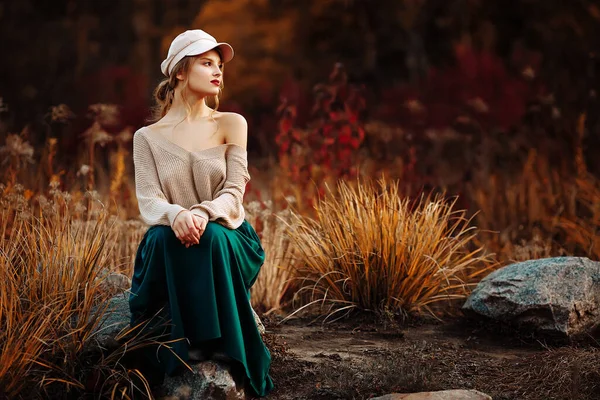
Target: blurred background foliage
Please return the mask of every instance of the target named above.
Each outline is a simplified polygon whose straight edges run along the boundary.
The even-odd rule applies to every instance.
[[[4,118],[2,130],[15,129],[42,117],[51,105],[69,104],[77,116],[84,114],[88,104],[103,103],[119,104],[123,125],[140,126],[147,117],[151,91],[160,78],[159,65],[173,36],[187,28],[202,28],[234,46],[237,58],[228,67],[223,109],[243,111],[250,121],[254,138],[260,145],[253,148],[262,154],[275,153],[273,110],[284,96],[298,104],[299,125],[306,123],[313,84],[322,81],[336,61],[345,64],[349,80],[365,86],[369,101],[364,116],[416,128],[441,128],[453,125],[462,114],[474,112],[479,125],[508,132],[520,123],[536,103],[552,101],[550,127],[519,133],[537,142],[537,136],[560,137],[563,145],[573,146],[572,127],[583,112],[586,116],[585,150],[589,151],[598,144],[599,128],[597,101],[600,39],[600,6],[594,1],[514,0],[492,1],[470,0],[311,0],[301,1],[279,0],[135,0],[125,1],[103,0],[22,0],[17,2],[5,0],[0,3],[0,29],[3,39],[3,58],[7,61],[0,65],[0,94],[10,109],[10,118]],[[596,156],[586,158],[598,172]],[[421,104],[425,113],[416,118]],[[45,139],[35,132],[38,141]]]
[[[130,151],[132,134],[148,118],[152,91],[161,78],[159,66],[173,37],[187,28],[201,28],[234,46],[237,57],[226,66],[223,110],[240,112],[248,119],[252,180],[246,190],[246,201],[272,201],[274,210],[285,208],[290,197],[299,212],[311,215],[316,198],[341,179],[386,177],[400,182],[403,197],[434,191],[459,196],[456,206],[476,216],[475,224],[484,229],[478,237],[503,260],[515,259],[516,246],[538,243],[538,255],[567,254],[598,255],[594,239],[599,228],[600,124],[598,97],[600,89],[600,5],[596,1],[520,0],[302,0],[122,0],[0,1],[0,16],[4,63],[0,63],[0,150],[3,180],[10,187],[18,182],[36,193],[47,191],[49,181],[73,191],[97,190],[122,219],[138,217]],[[574,237],[574,231],[587,232],[584,238]]]

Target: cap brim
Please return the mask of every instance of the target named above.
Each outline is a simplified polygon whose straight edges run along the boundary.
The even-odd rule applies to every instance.
[[[217,43],[216,45],[208,43],[202,42],[198,42],[189,46],[186,50],[184,56],[194,56],[199,55],[213,49],[217,48],[221,51],[222,57],[222,62],[226,63],[232,60],[234,53],[232,46],[227,43]]]
[[[174,66],[186,56],[196,56],[218,47],[221,51],[222,59],[223,64],[231,61],[234,56],[234,50],[230,44],[222,42],[215,45],[214,42],[199,41],[192,44],[179,53],[171,60],[165,59],[161,64],[161,70],[165,76],[168,76],[172,67],[170,66]]]

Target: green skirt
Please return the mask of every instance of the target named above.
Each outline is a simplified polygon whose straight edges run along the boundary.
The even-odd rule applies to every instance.
[[[145,359],[140,364],[142,371],[151,381],[161,383],[165,374],[173,375],[181,372],[185,362],[189,361],[188,348],[208,348],[212,351],[222,353],[239,363],[238,367],[242,368],[252,389],[260,396],[266,395],[274,387],[269,373],[271,358],[257,328],[250,303],[250,288],[256,279],[265,257],[259,238],[250,224],[245,220],[240,227],[234,230],[210,221],[198,244],[187,248],[178,240],[170,226],[151,226],[145,234],[138,248],[135,260],[129,303],[132,315],[132,326],[140,325],[147,331],[159,332],[160,340],[168,342],[170,349],[163,345],[146,347],[136,355]],[[159,323],[155,315],[163,315],[168,324]],[[152,323],[139,324],[147,320],[156,321]]]

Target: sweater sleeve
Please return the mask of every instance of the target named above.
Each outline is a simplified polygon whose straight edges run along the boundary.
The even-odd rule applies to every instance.
[[[205,218],[209,221],[216,221],[231,229],[237,229],[243,222],[245,217],[245,213],[243,205],[243,199],[246,185],[250,178],[248,170],[247,153],[244,148],[236,145],[231,145],[228,150],[226,156],[226,178],[222,188],[216,194],[214,199],[210,201],[204,201],[199,204],[193,205],[190,209],[194,214]]]
[[[176,216],[186,208],[176,204],[171,204],[162,191],[159,180],[155,160],[149,144],[146,138],[139,131],[134,134],[133,143],[133,155],[135,178],[136,195],[142,220],[149,225],[167,225],[172,226]]]

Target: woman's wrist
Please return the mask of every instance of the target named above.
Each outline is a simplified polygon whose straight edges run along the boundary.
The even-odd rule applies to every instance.
[[[180,210],[175,216],[173,219],[173,221],[172,225],[174,225],[175,222],[183,212],[188,211],[188,212],[191,210],[188,210],[184,208],[185,209]]]
[[[210,220],[208,215],[204,210],[198,209],[191,209],[193,210],[188,210],[194,215],[204,219],[207,223]]]

